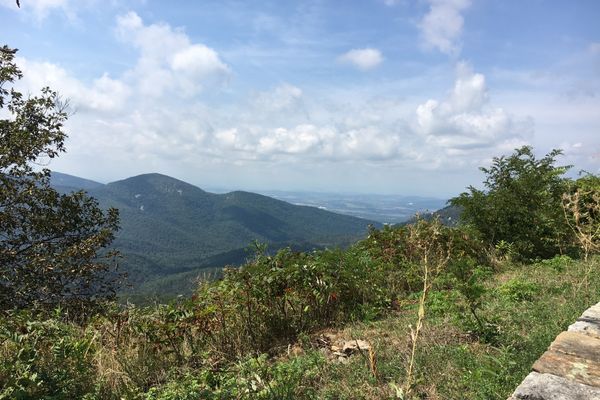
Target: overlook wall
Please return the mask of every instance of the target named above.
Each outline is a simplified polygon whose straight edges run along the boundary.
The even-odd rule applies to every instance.
[[[509,400],[600,400],[600,302],[585,311],[568,329],[557,336],[548,349],[534,364],[531,372],[517,388]]]

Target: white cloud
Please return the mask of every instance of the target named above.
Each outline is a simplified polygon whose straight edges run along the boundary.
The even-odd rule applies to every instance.
[[[254,105],[262,110],[267,110],[275,112],[301,106],[302,97],[303,93],[301,89],[295,86],[286,83],[278,86],[273,90],[271,91],[259,93],[254,100]]]
[[[70,137],[68,143],[69,152],[92,157],[100,150],[108,159],[117,160],[127,165],[140,160],[150,161],[178,159],[184,162],[201,154],[219,156],[219,150],[208,146],[214,130],[211,124],[213,112],[201,104],[197,95],[206,87],[216,88],[230,73],[230,69],[220,58],[217,52],[204,44],[192,42],[184,32],[164,24],[146,25],[136,13],[129,13],[117,18],[116,33],[125,44],[133,46],[139,53],[137,62],[117,78],[105,73],[87,82],[77,78],[68,70],[57,64],[18,58],[17,62],[24,74],[24,79],[17,84],[23,93],[38,93],[42,87],[49,86],[63,97],[69,100],[74,114],[69,120],[66,127]]]
[[[338,58],[341,62],[348,63],[353,65],[359,69],[364,71],[372,69],[380,65],[383,61],[383,57],[381,53],[378,49],[368,48],[362,49],[353,49],[342,55]]]
[[[457,78],[452,91],[446,100],[441,100],[430,99],[418,106],[416,110],[416,132],[426,138],[426,142],[445,149],[486,148],[501,146],[503,142],[520,141],[532,134],[532,123],[527,119],[518,119],[508,114],[504,109],[492,107],[489,103],[489,99],[484,75],[472,72],[466,64],[460,63],[457,68]]]
[[[455,55],[459,53],[461,47],[459,41],[461,35],[463,30],[464,19],[461,13],[470,6],[470,0],[428,0],[430,7],[428,12],[419,23],[422,39],[426,47],[430,48],[434,48],[446,54]]]
[[[256,129],[252,126],[242,126],[217,132],[215,136],[215,146],[223,146],[230,150],[242,153],[237,156],[247,159],[275,160],[284,157],[289,161],[312,160],[311,162],[319,162],[339,160],[354,161],[373,161],[390,160],[398,155],[400,141],[398,135],[385,132],[375,126],[365,126],[359,129],[346,129],[342,126],[326,125],[318,126],[314,124],[307,123],[288,127],[280,127],[268,129]]]
[[[141,93],[148,96],[160,97],[167,91],[178,92],[186,96],[192,96],[200,93],[207,83],[222,82],[226,80],[230,74],[230,69],[220,58],[216,51],[203,44],[192,43],[187,35],[180,29],[174,29],[166,24],[157,24],[145,25],[140,17],[134,11],[118,17],[116,32],[119,38],[125,43],[136,47],[140,52],[140,57],[135,68],[130,73],[130,77],[135,80]]]
[[[114,112],[123,107],[131,94],[131,90],[124,82],[111,78],[108,74],[104,74],[87,85],[70,75],[68,71],[58,65],[46,62],[37,62],[18,57],[16,61],[24,73],[24,78],[19,84],[25,91],[36,92],[44,86],[48,86],[58,91],[61,96],[68,99],[77,112],[89,110],[101,112]]]

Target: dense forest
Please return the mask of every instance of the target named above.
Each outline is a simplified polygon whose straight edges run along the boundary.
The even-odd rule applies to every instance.
[[[1,51],[0,104],[12,117],[0,121],[1,216],[0,288],[0,399],[255,399],[506,398],[555,335],[597,298],[599,291],[600,177],[584,172],[577,180],[566,177],[569,167],[557,165],[561,152],[556,150],[539,159],[527,145],[496,159],[484,171],[484,190],[473,187],[450,201],[461,210],[459,225],[444,226],[438,218],[416,218],[411,224],[370,229],[365,237],[344,250],[332,248],[300,252],[285,247],[274,254],[257,241],[253,257],[238,268],[225,268],[220,279],[199,282],[192,295],[168,304],[139,307],[114,302],[120,278],[114,263],[115,254],[107,253],[119,224],[118,209],[103,210],[95,199],[82,192],[60,193],[50,187],[50,171],[33,169],[30,162],[42,157],[54,158],[64,151],[63,123],[67,118],[56,94],[48,89],[39,97],[26,98],[6,86],[22,75],[13,62],[15,51],[5,47]],[[236,193],[231,205],[247,194]]]
[[[252,255],[249,249],[254,240],[268,244],[271,252],[288,246],[296,250],[309,250],[328,247],[347,246],[366,234],[368,225],[381,226],[376,222],[338,214],[312,207],[294,205],[262,195],[239,191],[222,194],[213,194],[185,182],[160,174],[145,174],[104,185],[83,179],[53,172],[50,180],[52,187],[65,194],[83,189],[98,201],[102,209],[119,209],[120,229],[115,234],[114,247],[119,249],[119,261],[120,271],[127,274],[127,285],[121,289],[121,297],[125,300],[147,303],[149,299],[172,299],[179,295],[191,295],[196,276],[212,275],[226,265],[239,265]]]

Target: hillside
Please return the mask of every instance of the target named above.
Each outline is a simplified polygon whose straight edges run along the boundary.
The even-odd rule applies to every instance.
[[[192,286],[193,277],[205,270],[230,264],[240,264],[251,254],[246,250],[254,240],[268,244],[271,251],[288,246],[301,250],[347,245],[364,235],[369,224],[380,225],[375,222],[334,213],[312,207],[294,205],[265,196],[247,192],[237,191],[224,194],[213,194],[185,182],[161,174],[145,174],[105,185],[62,174],[57,174],[59,189],[67,191],[79,187],[87,190],[90,195],[98,199],[103,208],[115,207],[120,210],[121,228],[113,245],[123,253],[122,269],[129,274],[129,281],[135,292],[169,294],[188,293]]]
[[[419,214],[419,217],[425,220],[430,221],[435,218],[439,219],[441,223],[447,226],[455,227],[459,224],[462,211],[460,207],[452,205],[448,205],[436,211]],[[405,225],[413,223],[416,221],[416,216],[400,224]]]
[[[51,177],[50,181],[52,186],[58,189],[63,191],[76,190],[89,190],[103,186],[103,184],[92,180],[86,179],[71,175],[53,171]]]

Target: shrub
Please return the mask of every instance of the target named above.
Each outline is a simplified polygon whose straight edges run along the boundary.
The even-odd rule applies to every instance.
[[[536,159],[530,146],[524,146],[507,157],[494,157],[491,168],[480,168],[486,175],[484,182],[486,192],[470,186],[468,191],[450,200],[452,205],[459,206],[463,209],[461,216],[462,221],[473,226],[480,231],[484,240],[493,246],[499,245],[503,249],[510,243],[510,250],[515,252],[522,259],[548,258],[565,251],[571,235],[563,215],[561,203],[562,194],[568,190],[568,180],[562,176],[571,166],[556,166],[556,157],[563,153],[559,150],[554,150],[541,159]]]
[[[518,279],[512,279],[500,286],[499,291],[502,295],[509,299],[513,301],[519,302],[524,301],[532,301],[539,292],[539,287],[535,283]]]
[[[310,399],[315,397],[314,381],[318,378],[320,369],[326,360],[318,352],[313,352],[306,355],[272,363],[268,359],[268,355],[247,358],[234,364],[230,369],[224,372],[212,372],[207,369],[196,375],[188,373],[183,376],[175,378],[162,385],[150,389],[144,396],[144,400],[205,400],[244,399],[277,400]]]
[[[0,324],[0,399],[20,399],[43,398],[64,399],[81,397],[94,389],[95,371],[92,364],[95,342],[94,336],[72,324],[61,322],[59,318],[40,320],[31,317],[31,313],[21,312],[2,317]]]

